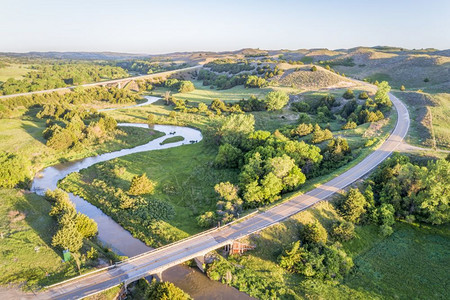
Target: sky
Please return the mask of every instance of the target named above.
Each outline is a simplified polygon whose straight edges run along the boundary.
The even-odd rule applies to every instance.
[[[333,49],[383,45],[396,46],[412,49],[427,48],[450,49],[450,0],[271,0],[208,1],[190,0],[179,1],[165,0],[158,1],[148,0],[88,0],[0,0],[0,52],[59,51],[106,51],[153,54],[183,51],[222,51],[246,48],[275,49],[327,48]]]

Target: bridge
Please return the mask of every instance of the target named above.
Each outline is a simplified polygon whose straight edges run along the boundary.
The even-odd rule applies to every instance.
[[[37,294],[37,298],[68,299],[77,299],[92,295],[120,284],[127,285],[143,277],[153,274],[161,274],[164,270],[189,260],[201,257],[214,250],[224,247],[231,247],[235,241],[276,224],[291,216],[300,212],[351,184],[365,175],[387,158],[399,145],[407,133],[410,123],[408,111],[404,104],[390,93],[389,95],[397,111],[398,117],[396,125],[391,134],[378,149],[373,152],[356,165],[342,174],[306,193],[295,197],[261,212],[257,212],[221,227],[212,229],[171,244],[161,247],[123,261],[112,266],[89,273],[49,287],[45,292]]]
[[[0,100],[1,99],[11,98],[21,96],[27,96],[35,94],[39,94],[56,92],[61,93],[66,93],[78,87],[85,87],[108,86],[115,86],[119,88],[122,88],[133,82],[158,78],[166,78],[174,74],[184,73],[187,72],[194,71],[202,67],[202,65],[195,66],[179,69],[151,74],[143,75],[112,80],[91,83],[74,86],[71,86],[46,90],[21,93],[0,96]]]

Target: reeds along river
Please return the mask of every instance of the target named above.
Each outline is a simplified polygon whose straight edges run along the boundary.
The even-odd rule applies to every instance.
[[[200,131],[192,128],[167,125],[153,125],[152,128],[165,133],[166,135],[139,146],[70,162],[63,163],[48,167],[39,172],[34,179],[32,185],[32,191],[42,196],[48,189],[52,190],[57,188],[57,182],[73,172],[78,172],[95,164],[134,153],[165,149],[188,144],[192,141],[198,142],[202,140],[202,135]],[[98,238],[101,242],[110,247],[118,254],[131,257],[152,249],[141,241],[135,238],[126,230],[95,206],[78,196],[69,193],[69,197],[76,207],[77,211],[82,213],[95,220],[98,225]],[[163,272],[163,279],[174,283],[196,299],[250,299],[247,295],[233,288],[218,282],[212,281],[199,271],[185,266],[177,266]],[[183,141],[161,145],[159,144],[169,136],[169,132],[184,137]],[[151,104],[160,98],[150,96],[146,96],[147,102],[119,109],[133,108]],[[127,123],[120,123],[119,126],[126,126],[146,128],[149,124]]]

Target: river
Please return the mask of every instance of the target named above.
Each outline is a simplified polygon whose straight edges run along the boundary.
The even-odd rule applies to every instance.
[[[191,143],[191,141],[200,142],[203,136],[199,130],[187,127],[167,125],[153,125],[152,128],[165,133],[166,135],[139,146],[133,148],[107,153],[70,162],[62,163],[45,168],[36,175],[33,181],[31,191],[43,196],[47,189],[55,189],[59,180],[74,172],[78,172],[95,164],[134,153],[171,148]],[[130,257],[152,250],[145,243],[135,238],[126,230],[99,209],[82,198],[69,192],[69,197],[76,207],[77,211],[82,213],[95,220],[98,225],[98,239],[107,246],[112,248],[116,253]],[[236,289],[209,279],[197,269],[181,265],[166,270],[163,274],[163,280],[169,281],[180,287],[195,299],[251,299],[247,294],[240,292]],[[108,110],[133,108],[151,104],[161,98],[150,96],[146,96],[147,101],[136,105],[103,110]],[[173,131],[175,136],[184,136],[183,141],[161,145],[159,144],[168,137]],[[149,124],[129,123],[119,123],[118,126],[125,126],[147,128]]]

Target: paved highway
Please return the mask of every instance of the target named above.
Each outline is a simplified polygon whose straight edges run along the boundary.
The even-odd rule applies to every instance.
[[[143,254],[130,259],[114,267],[80,278],[69,281],[49,288],[46,292],[38,294],[39,298],[71,299],[78,299],[96,293],[124,282],[129,283],[148,274],[156,274],[168,268],[231,243],[232,241],[269,227],[303,210],[328,197],[337,191],[344,188],[362,177],[388,157],[399,145],[407,133],[410,121],[407,109],[396,97],[390,94],[391,99],[398,113],[398,119],[395,128],[389,137],[380,147],[351,169],[326,183],[304,194],[273,207],[262,213],[256,214],[241,221],[210,231],[195,236]]]
[[[7,95],[0,96],[0,99],[4,99],[9,98],[20,96],[27,96],[35,94],[49,93],[56,92],[67,92],[77,87],[86,87],[101,86],[119,83],[122,82],[126,82],[134,80],[141,80],[171,75],[172,74],[185,71],[193,70],[203,67],[200,65],[198,66],[190,67],[152,74],[136,76],[132,77],[118,79],[85,84],[75,86],[71,86],[53,89],[37,91],[22,93]]]

